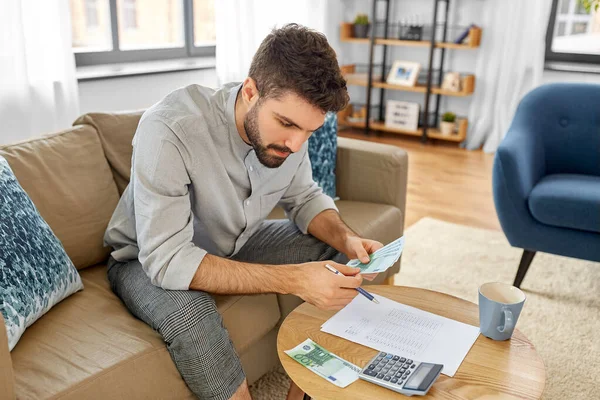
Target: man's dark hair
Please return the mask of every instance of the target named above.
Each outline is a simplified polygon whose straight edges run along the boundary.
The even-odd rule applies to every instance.
[[[347,106],[349,99],[345,80],[342,75],[339,67],[335,52],[328,43],[324,34],[294,23],[273,30],[262,42],[253,58],[249,72],[249,77],[253,78],[256,83],[261,98],[278,98],[288,92],[292,92],[325,112],[331,111],[336,112],[341,110]]]

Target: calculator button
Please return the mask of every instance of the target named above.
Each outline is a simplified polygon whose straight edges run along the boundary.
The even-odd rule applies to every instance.
[[[411,368],[415,368],[415,364],[413,364],[409,367]]]
[[[395,361],[399,360],[399,357],[398,356],[394,356],[393,359]]]
[[[372,364],[368,366],[368,369],[374,369],[375,368],[375,364]]]
[[[379,372],[383,369],[381,367],[377,367],[372,371]]]
[[[380,354],[381,357],[385,357],[387,354],[388,353],[382,352]]]
[[[392,383],[397,383],[398,382],[398,378],[394,378],[392,379],[391,380]]]
[[[406,362],[406,363],[410,365],[411,363],[412,365],[413,360],[408,359]]]
[[[382,379],[385,375],[382,373],[381,373],[377,375],[377,378]]]
[[[402,362],[402,363],[406,361],[406,358],[402,357],[401,359],[400,357],[400,362]]]
[[[406,370],[406,368],[402,368],[400,371],[400,373],[404,373]]]
[[[390,376],[386,376],[382,379],[385,381],[390,381],[391,377],[390,379]]]
[[[407,370],[405,373],[405,375],[409,375],[411,372],[411,370]]]
[[[394,357],[390,354],[387,354],[385,358],[390,359]]]

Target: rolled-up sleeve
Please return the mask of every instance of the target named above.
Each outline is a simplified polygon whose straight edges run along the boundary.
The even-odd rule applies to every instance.
[[[193,244],[193,217],[188,187],[190,180],[185,161],[180,150],[181,143],[169,126],[158,120],[145,120],[139,125],[134,142],[134,154],[132,160],[132,174],[131,181],[133,191],[139,261],[154,285],[171,290],[188,290],[191,280],[207,252]]]
[[[279,205],[284,208],[287,217],[296,224],[304,234],[308,233],[308,227],[313,218],[326,209],[331,209],[338,210],[332,198],[326,195],[313,179],[311,165],[307,149],[305,145],[303,158],[289,186],[281,200],[279,201]]]

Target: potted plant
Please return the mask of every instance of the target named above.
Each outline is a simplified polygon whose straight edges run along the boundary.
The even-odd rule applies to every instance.
[[[442,120],[440,124],[440,126],[441,134],[445,136],[449,136],[453,134],[455,128],[456,114],[451,112],[447,112],[442,115]]]
[[[370,26],[369,20],[367,14],[358,14],[355,20],[353,25],[354,33],[354,38],[367,38]]]

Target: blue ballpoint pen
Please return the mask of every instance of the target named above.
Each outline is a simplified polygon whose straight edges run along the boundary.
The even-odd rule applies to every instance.
[[[361,294],[371,301],[377,304],[379,304],[379,302],[373,295],[369,293],[365,290],[360,287],[356,288],[356,290]],[[336,274],[341,274],[340,272],[330,265],[326,263],[325,267],[330,271]]]

